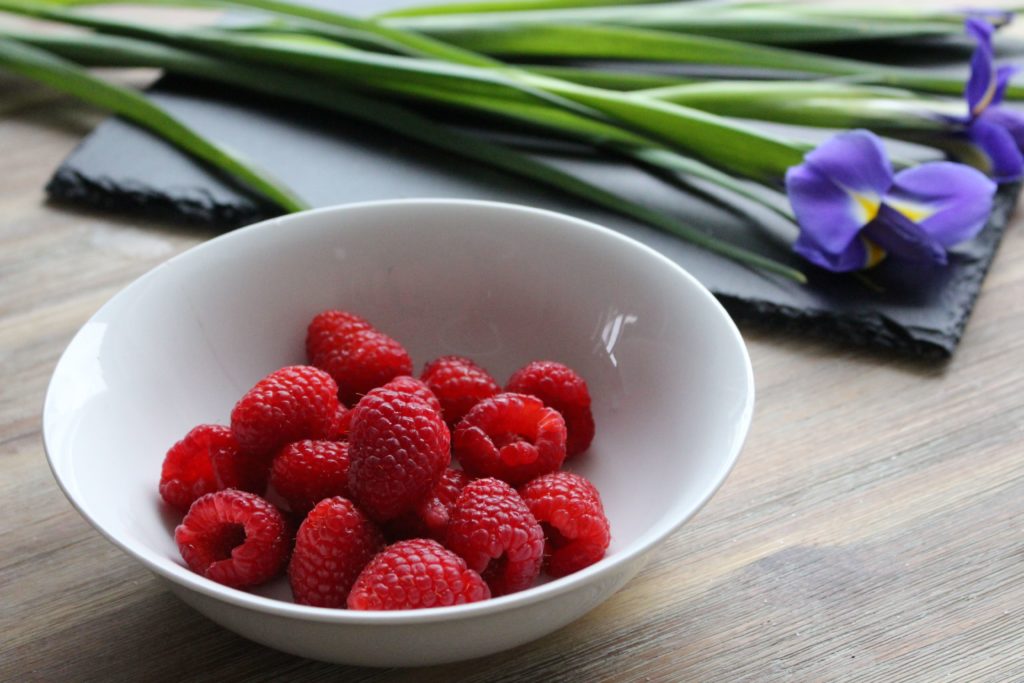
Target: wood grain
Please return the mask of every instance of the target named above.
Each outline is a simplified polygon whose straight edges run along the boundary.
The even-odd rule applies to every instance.
[[[305,661],[250,643],[214,625],[172,597],[159,581],[93,531],[62,497],[45,463],[39,432],[42,398],[56,359],[79,326],[112,294],[150,267],[212,235],[203,230],[62,209],[45,203],[42,189],[51,171],[101,115],[0,75],[0,463],[0,680],[227,680],[260,679],[375,681],[1017,681],[1024,679],[1024,226],[1019,215],[1011,225],[956,357],[937,367],[747,329],[759,393],[752,434],[735,471],[706,509],[667,542],[641,574],[614,598],[581,620],[540,642],[478,661],[420,670],[355,669]]]

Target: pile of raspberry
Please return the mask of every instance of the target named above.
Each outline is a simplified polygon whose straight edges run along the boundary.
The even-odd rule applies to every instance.
[[[569,367],[552,361],[533,361],[513,374],[503,389],[487,371],[466,357],[444,356],[427,363],[419,379],[414,379],[411,357],[399,343],[353,313],[330,309],[314,317],[305,338],[308,365],[283,367],[260,380],[233,407],[229,426],[199,424],[168,450],[158,486],[164,502],[185,514],[174,535],[183,559],[192,570],[221,584],[241,588],[259,585],[286,571],[296,603],[323,607],[374,610],[429,608],[473,602],[526,589],[534,584],[543,570],[553,578],[571,574],[603,558],[611,536],[598,491],[585,477],[561,469],[564,461],[586,451],[595,434],[587,383]]]

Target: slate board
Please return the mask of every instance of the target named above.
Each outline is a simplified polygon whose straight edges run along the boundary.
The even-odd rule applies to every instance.
[[[205,136],[236,149],[274,173],[314,207],[378,199],[436,197],[485,199],[531,205],[572,214],[611,227],[655,248],[683,266],[716,294],[737,320],[929,359],[944,359],[954,352],[1019,193],[1020,185],[1001,187],[989,224],[975,240],[956,249],[945,268],[885,262],[871,273],[872,288],[855,277],[834,275],[811,267],[789,252],[792,227],[756,206],[749,217],[614,161],[571,146],[551,148],[536,155],[707,231],[804,270],[811,280],[807,287],[747,269],[631,220],[506,175],[313,108],[271,101],[217,85],[174,77],[163,79],[149,92],[154,99]],[[180,218],[225,230],[275,215],[273,208],[152,135],[114,117],[94,130],[57,170],[47,188],[52,199],[142,215]]]

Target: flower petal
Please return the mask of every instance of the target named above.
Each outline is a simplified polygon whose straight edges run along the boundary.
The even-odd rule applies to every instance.
[[[989,110],[1003,101],[1005,93],[1011,79],[1021,68],[1013,65],[1000,66],[996,71],[996,85],[992,100],[989,106]]]
[[[995,31],[994,27],[986,21],[970,16],[965,22],[965,29],[968,34],[975,38],[977,44],[971,59],[970,77],[965,89],[965,94],[970,115],[975,116],[979,115],[992,103],[996,93],[998,82],[994,65],[994,53],[992,43],[992,37]]]
[[[816,249],[832,253],[842,253],[874,214],[865,219],[863,207],[858,206],[849,193],[837,186],[812,167],[805,164],[790,169],[786,175],[786,190],[801,229],[800,239],[805,243],[814,244]]]
[[[854,131],[834,136],[807,155],[803,164],[790,168],[786,175],[786,190],[800,226],[803,242],[834,255],[844,252],[855,238],[859,230],[874,218],[885,192],[889,190],[893,181],[891,166],[877,137],[866,131]]]
[[[848,191],[870,196],[876,195],[880,197],[892,185],[893,173],[891,165],[879,137],[868,130],[859,129],[835,135],[820,145],[805,156],[805,163],[812,166],[840,187]]]
[[[997,185],[983,174],[967,166],[950,162],[932,162],[899,172],[896,176],[893,189],[886,197],[886,205],[918,225],[920,229],[939,244],[947,248],[974,237],[987,223]],[[879,242],[885,249],[890,247]]]
[[[980,117],[989,122],[995,124],[1007,130],[1013,138],[1018,148],[1024,152],[1024,113],[1009,108],[1004,106],[992,106]]]
[[[928,262],[944,265],[947,261],[945,248],[919,225],[891,206],[882,205],[877,218],[864,229],[864,236],[881,247],[893,256],[907,261],[920,262]]]
[[[864,269],[876,264],[885,257],[879,248],[869,244],[863,238],[856,238],[849,243],[844,250],[838,253],[832,253],[824,251],[816,244],[802,234],[793,245],[793,250],[808,261],[832,272],[849,272]]]
[[[1015,12],[999,8],[969,8],[962,11],[964,15],[982,20],[992,25],[998,29],[1013,22]]]
[[[1020,179],[1024,171],[1024,157],[1011,132],[994,121],[991,108],[967,127],[966,138],[978,154],[977,158],[972,156],[972,163],[984,166],[980,169],[985,172],[997,182],[1011,182]]]

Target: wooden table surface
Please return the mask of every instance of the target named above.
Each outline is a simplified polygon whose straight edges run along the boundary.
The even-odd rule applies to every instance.
[[[107,298],[149,268],[213,235],[208,230],[142,221],[48,205],[42,189],[53,169],[102,115],[0,74],[0,572],[0,681],[268,679],[371,681],[875,681],[881,680],[1024,681],[1024,221],[1019,214],[1009,228],[956,357],[942,365],[926,365],[803,339],[745,329],[759,392],[750,439],[733,474],[707,507],[666,543],[638,576],[601,608],[543,640],[482,660],[419,670],[357,669],[307,661],[257,645],[220,628],[178,601],[148,572],[101,537],[75,512],[57,488],[45,462],[40,434],[41,405],[48,378],[70,337]]]

